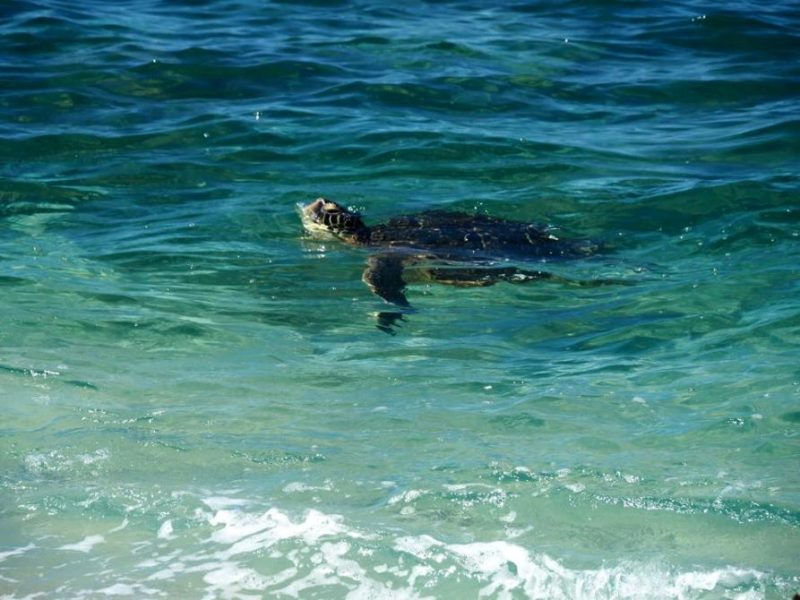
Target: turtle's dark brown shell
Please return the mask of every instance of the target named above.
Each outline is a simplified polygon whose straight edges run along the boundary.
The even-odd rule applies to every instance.
[[[508,220],[484,215],[475,215],[445,211],[430,211],[415,215],[395,217],[386,222],[369,228],[369,236],[365,241],[369,246],[408,247],[444,254],[443,258],[468,260],[472,256],[484,259],[520,259],[540,257],[573,257],[592,254],[597,250],[597,244],[586,240],[561,240],[548,228],[534,224]]]

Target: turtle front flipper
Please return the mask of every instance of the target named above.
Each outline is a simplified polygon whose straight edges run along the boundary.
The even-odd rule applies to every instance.
[[[369,287],[371,291],[389,303],[404,307],[410,307],[409,303],[404,294],[406,283],[403,278],[404,262],[404,257],[398,254],[380,254],[369,258],[368,265],[363,274],[362,279]]]

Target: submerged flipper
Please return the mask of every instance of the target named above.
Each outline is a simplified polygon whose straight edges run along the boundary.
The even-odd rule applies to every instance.
[[[362,276],[363,281],[368,285],[372,292],[388,302],[403,307],[408,307],[409,303],[404,294],[406,283],[403,278],[404,262],[404,257],[398,254],[380,254],[369,258],[368,265]]]
[[[487,287],[499,282],[518,283],[546,280],[558,283],[583,287],[591,287],[607,285],[628,285],[630,282],[619,280],[572,280],[545,271],[522,269],[514,266],[502,267],[480,266],[473,267],[451,266],[421,267],[415,264],[413,259],[401,254],[380,254],[370,258],[362,279],[370,287],[371,291],[389,303],[406,308],[410,305],[404,293],[406,282],[404,275],[406,263],[413,263],[407,276],[412,282],[431,282],[462,287]]]
[[[484,287],[493,285],[499,282],[506,282],[516,284],[542,280],[546,280],[555,283],[579,287],[597,287],[611,285],[633,285],[631,281],[615,279],[599,279],[579,280],[567,278],[545,271],[521,269],[513,266],[508,267],[476,267],[464,268],[460,267],[452,268],[447,267],[428,269],[424,272],[429,280],[439,283],[464,287]]]
[[[404,321],[404,315],[400,312],[387,312],[384,311],[376,313],[376,327],[380,330],[388,334],[393,336],[397,334],[396,328],[400,326],[402,321]]]
[[[438,283],[466,287],[484,287],[493,285],[498,282],[503,281],[513,283],[523,283],[535,280],[552,279],[553,275],[547,272],[520,269],[516,267],[472,267],[440,268],[425,269],[425,273],[430,280]]]
[[[404,314],[413,311],[404,293],[406,285],[406,277],[412,282],[431,282],[462,287],[487,287],[503,281],[516,284],[544,280],[562,284],[583,287],[592,287],[610,285],[632,285],[629,281],[608,279],[588,280],[573,280],[544,271],[523,269],[513,266],[498,267],[494,266],[423,266],[419,264],[425,260],[398,253],[387,253],[371,256],[362,278],[373,292],[387,302],[405,310],[393,312],[377,312],[377,328],[392,335],[396,335],[396,329],[404,319]],[[409,266],[405,278],[406,266]]]

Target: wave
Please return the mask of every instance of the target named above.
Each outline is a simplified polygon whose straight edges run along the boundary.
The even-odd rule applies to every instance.
[[[311,509],[297,516],[274,507],[260,511],[242,499],[209,495],[191,519],[162,518],[155,525],[152,539],[138,542],[131,565],[129,547],[119,541],[129,535],[129,520],[114,529],[91,526],[84,537],[40,540],[1,554],[0,561],[9,564],[48,556],[49,563],[68,567],[71,574],[96,562],[98,553],[104,554],[103,564],[114,567],[93,575],[91,588],[80,578],[62,579],[63,568],[54,570],[45,582],[30,580],[19,589],[34,592],[47,592],[49,585],[76,598],[94,594],[131,593],[143,597],[166,593],[230,597],[258,594],[282,595],[297,598],[311,594],[355,598],[410,598],[465,597],[579,599],[695,599],[719,597],[756,600],[779,590],[785,595],[790,582],[757,569],[726,565],[708,568],[679,567],[663,560],[632,560],[595,567],[577,567],[511,540],[450,542],[428,534],[410,534],[382,529],[363,530],[348,523],[342,516]],[[289,493],[307,488],[288,485]]]

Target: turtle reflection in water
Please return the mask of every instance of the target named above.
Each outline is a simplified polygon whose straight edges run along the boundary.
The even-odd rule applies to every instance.
[[[497,261],[520,261],[586,257],[598,252],[598,244],[589,240],[561,239],[546,227],[488,216],[436,210],[409,216],[395,217],[382,224],[367,227],[359,214],[325,198],[319,198],[306,205],[298,205],[304,227],[309,234],[318,238],[335,238],[349,245],[373,250],[362,278],[373,292],[387,302],[405,310],[410,306],[404,292],[407,283],[432,282],[461,286],[489,286],[501,281],[521,283],[537,280],[548,280],[581,285],[598,285],[623,282],[603,280],[579,282],[568,280],[544,271],[497,265]],[[378,327],[389,333],[402,316],[402,312],[383,312],[378,314]]]

